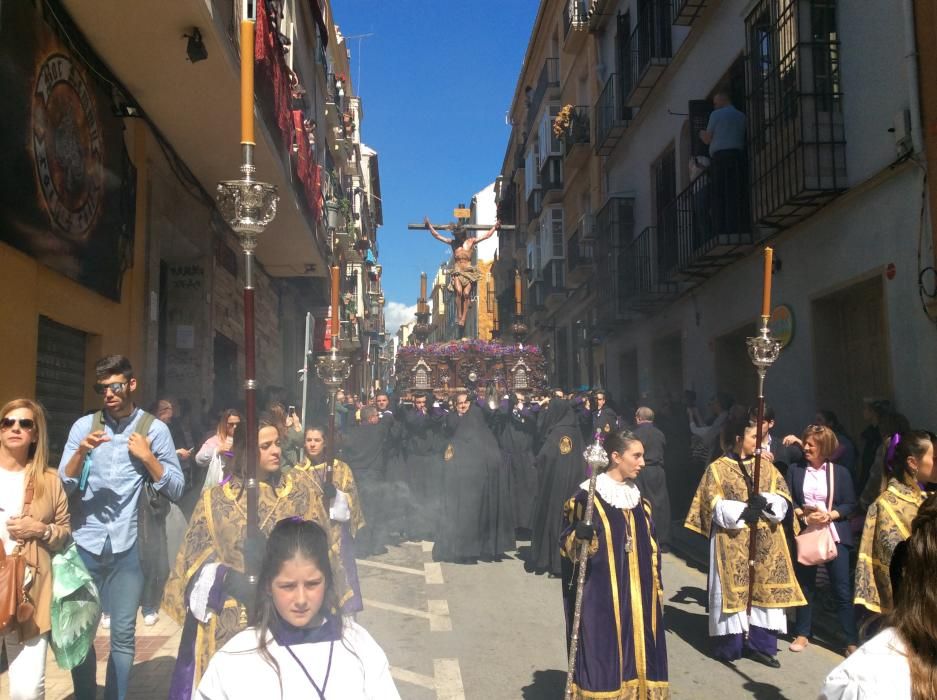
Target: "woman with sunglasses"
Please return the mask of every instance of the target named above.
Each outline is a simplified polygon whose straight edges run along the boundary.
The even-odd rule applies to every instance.
[[[233,442],[234,455],[229,474],[221,484],[204,492],[196,506],[164,593],[163,610],[184,627],[170,690],[170,699],[190,698],[214,650],[219,648],[245,627],[255,599],[255,588],[245,572],[258,570],[264,549],[264,537],[249,537],[247,533],[247,497],[244,478],[248,456],[246,430],[236,430]],[[317,522],[327,530],[329,521],[325,508],[323,491],[310,479],[281,472],[281,434],[273,417],[261,416],[259,423],[257,463],[258,491],[258,523],[262,534],[269,533],[280,519],[296,516]],[[341,605],[350,597],[341,563],[335,554],[332,563]]]
[[[256,605],[251,620],[252,626],[236,635],[213,656],[194,696],[200,700],[226,700],[264,698],[313,698],[317,700],[399,700],[386,655],[369,633],[350,618],[343,618],[339,612],[338,592],[330,563],[328,534],[317,524],[294,517],[277,523],[270,535],[259,576]]]
[[[27,591],[28,603],[32,604],[32,612],[25,621],[13,623],[13,627],[0,636],[0,645],[5,647],[9,673],[9,697],[13,700],[44,698],[45,669],[51,618],[52,591],[51,556],[66,545],[71,531],[66,494],[56,472],[48,467],[48,441],[45,415],[41,405],[29,399],[17,399],[6,403],[0,411],[0,540],[7,556],[19,550],[26,562],[31,578]]]
[[[306,429],[304,442],[305,460],[294,467],[294,472],[305,475],[314,481],[317,487],[325,493],[329,501],[330,528],[333,540],[338,544],[340,557],[344,567],[346,578],[353,595],[342,607],[344,614],[352,614],[363,610],[355,558],[355,535],[365,524],[355,481],[351,468],[344,462],[333,458],[331,469],[327,464],[325,452],[326,441],[324,428],[315,426]]]
[[[226,455],[232,452],[234,435],[241,422],[241,417],[238,411],[232,408],[223,412],[218,423],[215,434],[207,439],[196,454],[195,461],[198,466],[206,471],[202,488],[203,492],[217,485],[222,481]]]
[[[934,467],[934,450],[937,436],[926,431],[914,430],[894,435],[887,451],[886,464],[891,474],[887,487],[868,510],[864,524],[855,576],[855,603],[877,614],[890,613],[893,607],[893,595],[888,572],[896,545],[908,538],[912,523],[926,497],[926,486],[937,482],[937,474]]]

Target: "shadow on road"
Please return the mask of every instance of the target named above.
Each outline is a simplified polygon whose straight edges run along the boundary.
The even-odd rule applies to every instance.
[[[533,676],[533,680],[531,684],[522,688],[522,698],[525,700],[555,700],[562,697],[565,690],[566,676],[566,672],[558,670],[547,670],[543,671],[534,671]]]
[[[707,591],[701,588],[692,586],[684,586],[679,590],[670,598],[670,602],[685,604],[690,603],[695,603],[705,610],[708,606]]]
[[[134,664],[130,678],[130,684],[127,694],[127,700],[148,700],[155,697],[167,697],[176,659],[169,656],[162,656]],[[65,700],[74,700],[76,696],[72,693],[63,698]],[[98,685],[99,695],[103,696],[103,687]]]

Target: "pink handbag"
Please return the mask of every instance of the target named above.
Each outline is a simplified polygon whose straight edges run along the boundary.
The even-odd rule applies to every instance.
[[[831,561],[836,558],[838,553],[836,543],[831,531],[832,523],[818,526],[810,525],[801,531],[795,538],[797,553],[797,559],[800,564],[807,566],[814,566]],[[833,464],[828,464],[830,478],[827,502],[827,513],[832,511],[835,469]]]

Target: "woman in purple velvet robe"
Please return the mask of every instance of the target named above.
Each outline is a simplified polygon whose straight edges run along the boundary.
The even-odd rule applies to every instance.
[[[607,470],[597,476],[592,525],[583,523],[588,491],[588,480],[565,507],[566,525],[559,542],[563,553],[563,592],[567,623],[567,642],[570,636],[575,604],[576,559],[580,542],[589,542],[579,635],[579,648],[574,671],[573,699],[662,699],[670,696],[664,630],[660,558],[649,504],[642,498],[634,481],[643,466],[643,445],[628,431],[607,433],[604,444],[610,462]]]

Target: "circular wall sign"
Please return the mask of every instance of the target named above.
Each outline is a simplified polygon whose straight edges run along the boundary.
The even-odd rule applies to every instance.
[[[795,325],[794,316],[791,308],[786,305],[779,305],[774,308],[769,319],[769,328],[776,340],[780,342],[782,348],[787,347],[791,342],[794,336]]]
[[[102,127],[98,118],[94,97],[80,69],[67,55],[53,54],[44,61],[37,75],[32,103],[32,129],[33,153],[40,190],[53,223],[71,239],[81,239],[96,221],[104,196],[104,160]]]

